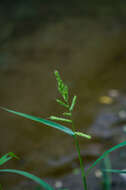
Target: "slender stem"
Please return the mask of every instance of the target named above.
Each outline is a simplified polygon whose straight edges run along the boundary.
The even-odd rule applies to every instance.
[[[77,151],[80,164],[82,178],[84,190],[87,190],[87,184],[86,177],[84,169],[84,167],[81,155],[80,150],[79,144],[78,141],[76,133],[74,136],[74,137],[76,148]],[[72,119],[72,128],[75,133],[75,130],[74,124]]]

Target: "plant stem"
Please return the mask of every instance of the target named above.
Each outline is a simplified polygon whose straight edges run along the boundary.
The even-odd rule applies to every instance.
[[[77,151],[80,164],[82,178],[84,190],[87,190],[87,184],[86,177],[84,169],[84,167],[81,155],[80,150],[80,149],[78,141],[76,133],[74,136],[75,146],[76,144],[76,149]],[[75,129],[74,124],[72,119],[72,128],[75,133]]]
[[[108,155],[104,158],[104,162],[103,160],[101,164],[101,168],[103,179],[103,189],[106,190],[111,190],[112,178],[111,173],[105,172],[104,171],[104,167],[106,171],[107,170],[111,169],[111,162],[109,156]]]

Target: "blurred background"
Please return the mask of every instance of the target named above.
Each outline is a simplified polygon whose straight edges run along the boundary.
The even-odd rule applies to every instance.
[[[0,88],[0,105],[15,110],[44,118],[48,118],[51,114],[59,116],[64,110],[56,103],[55,99],[59,96],[56,85],[54,70],[57,69],[60,73],[63,80],[69,87],[70,96],[77,95],[77,103],[74,114],[74,118],[77,129],[83,132],[89,133],[93,136],[92,140],[79,139],[81,147],[82,155],[86,164],[96,159],[99,154],[104,150],[125,138],[123,129],[126,119],[126,48],[126,0],[95,0],[79,1],[71,0],[67,1],[49,0],[17,0],[0,0],[0,79],[1,83]],[[66,175],[79,166],[72,138],[58,131],[25,119],[0,111],[0,156],[11,151],[20,157],[20,160],[9,161],[4,168],[12,168],[26,170],[44,178],[48,177],[55,180],[60,176]],[[5,189],[18,189],[26,185],[24,178],[10,175],[1,175],[1,182]]]

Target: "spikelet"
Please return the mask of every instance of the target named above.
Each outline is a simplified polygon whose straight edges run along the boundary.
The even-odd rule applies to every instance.
[[[58,85],[58,90],[62,96],[65,102],[68,104],[68,89],[67,85],[64,84],[60,76],[58,71],[56,70],[55,69],[54,74],[55,74]]]

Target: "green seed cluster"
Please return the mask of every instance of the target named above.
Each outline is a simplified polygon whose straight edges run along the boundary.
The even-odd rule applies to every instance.
[[[63,100],[57,99],[56,100],[58,104],[59,102],[59,104],[67,109],[67,112],[64,112],[63,115],[71,118],[72,114],[71,112],[72,112],[76,102],[76,96],[74,96],[71,104],[70,105],[68,101],[69,97],[68,89],[67,85],[64,84],[62,80],[58,71],[56,69],[54,72],[58,85],[58,90],[63,98]],[[50,119],[52,120],[61,121],[65,122],[72,123],[72,120],[67,118],[64,118],[55,116],[51,116]]]
[[[58,71],[54,71],[54,75],[55,74],[58,85],[58,89],[63,98],[66,103],[68,103],[68,89],[67,85],[64,84],[62,80]]]

